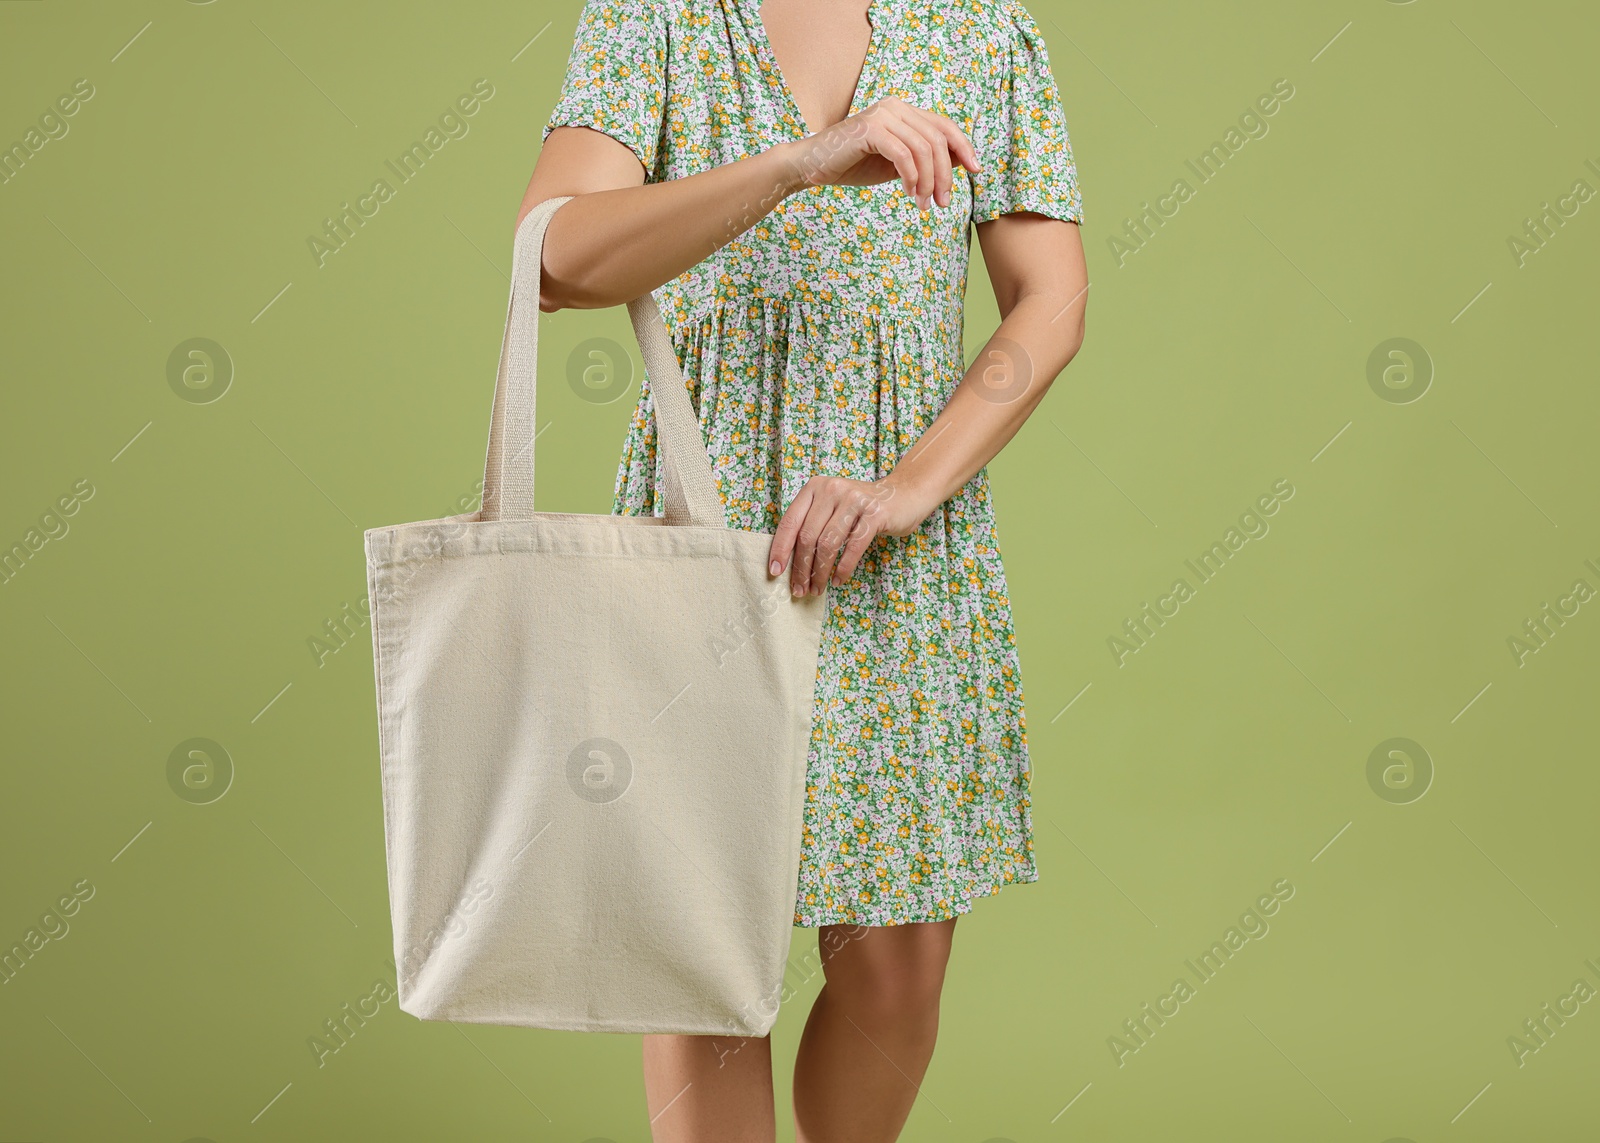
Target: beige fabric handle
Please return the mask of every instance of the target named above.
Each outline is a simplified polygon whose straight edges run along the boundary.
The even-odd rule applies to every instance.
[[[485,469],[482,520],[527,520],[534,516],[534,441],[536,430],[538,322],[542,247],[546,230],[554,211],[574,196],[563,196],[542,201],[522,220],[515,238],[511,291],[497,377]],[[653,296],[649,292],[626,304],[649,380],[666,477],[664,514],[669,524],[727,527],[707,451],[676,354]]]

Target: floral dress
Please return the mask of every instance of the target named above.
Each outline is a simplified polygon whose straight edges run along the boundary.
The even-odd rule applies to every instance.
[[[1083,213],[1067,129],[1041,32],[1018,0],[872,0],[871,37],[850,114],[890,95],[949,118],[974,141],[983,170],[956,173],[950,206],[923,212],[895,181],[869,187],[812,187],[791,196],[706,260],[653,291],[679,355],[731,528],[769,533],[809,478],[827,473],[870,482],[887,474],[940,413],[963,375],[963,307],[972,225],[1021,210],[1077,222]],[[1009,884],[1035,881],[1029,763],[1018,652],[986,470],[981,470],[907,537],[877,537],[847,584],[829,587],[813,711],[795,925],[888,925],[950,919]],[[588,126],[630,147],[652,183],[686,177],[808,134],[761,24],[759,0],[585,0],[558,103],[544,128]],[[617,472],[613,514],[662,514],[663,473],[648,383],[644,378]]]

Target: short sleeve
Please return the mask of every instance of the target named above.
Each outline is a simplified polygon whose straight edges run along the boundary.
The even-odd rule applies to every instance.
[[[985,47],[986,63],[980,61],[980,104],[971,135],[983,170],[970,173],[973,192],[972,222],[983,222],[1011,212],[1031,211],[1067,221],[1082,222],[1083,208],[1066,121],[1042,33],[1020,0],[999,0],[996,6],[1000,24],[995,42]]]
[[[581,11],[561,93],[540,137],[542,141],[557,126],[583,126],[602,132],[627,146],[640,159],[649,180],[655,177],[662,135],[666,88],[667,30],[662,12],[654,0],[586,0]]]

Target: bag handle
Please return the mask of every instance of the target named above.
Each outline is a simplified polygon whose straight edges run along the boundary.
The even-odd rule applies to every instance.
[[[528,520],[534,516],[534,439],[536,431],[538,326],[542,247],[547,227],[556,209],[574,196],[547,199],[534,207],[519,225],[515,238],[511,290],[497,376],[485,470],[481,520]],[[727,526],[707,451],[676,354],[654,298],[649,291],[626,305],[644,360],[665,466],[665,518],[670,525]]]

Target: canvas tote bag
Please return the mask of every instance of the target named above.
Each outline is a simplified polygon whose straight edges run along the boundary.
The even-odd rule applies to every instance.
[[[667,478],[664,518],[534,511],[535,403],[541,250],[549,218],[570,196],[537,205],[517,229],[511,292],[492,413],[482,511],[365,531],[375,665],[387,865],[399,1007],[417,1018],[591,1031],[764,1035],[775,1021],[797,890],[806,759],[825,596],[790,597],[787,578],[767,575],[770,535],[728,529],[683,373],[651,294],[627,304],[651,385]]]

